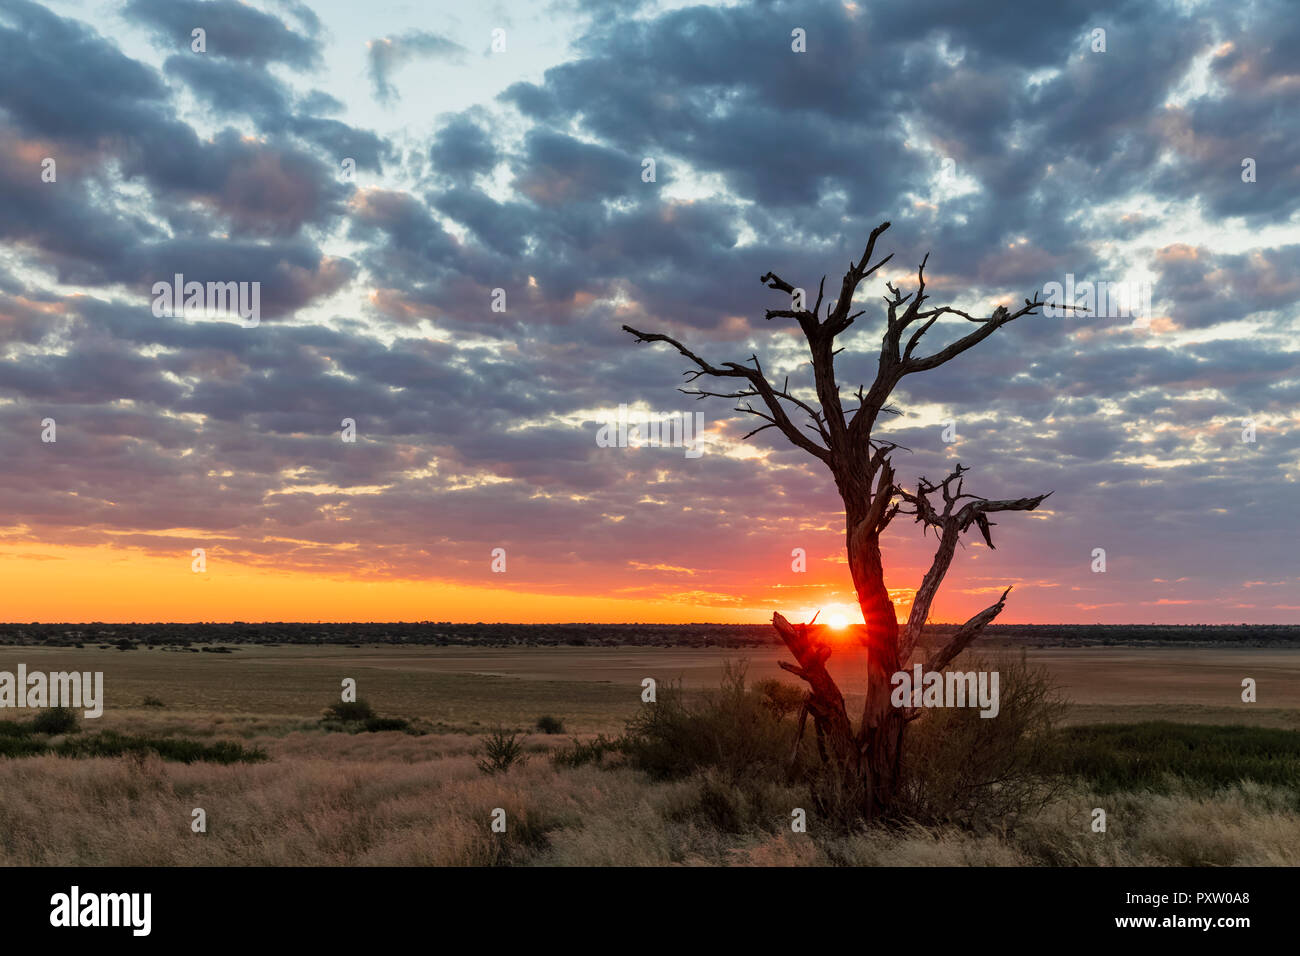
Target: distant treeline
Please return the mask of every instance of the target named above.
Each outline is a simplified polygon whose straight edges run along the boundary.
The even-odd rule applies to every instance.
[[[385,644],[499,646],[626,646],[759,647],[781,643],[771,625],[685,624],[506,624],[418,622],[329,624],[291,623],[170,624],[0,624],[0,644],[23,645],[114,647],[124,650],[139,646],[240,645],[362,645]],[[1300,643],[1300,625],[1007,625],[990,627],[981,640],[982,645],[1057,646],[1169,644],[1208,644],[1264,647]],[[926,628],[927,639],[949,635],[958,625],[936,624]]]

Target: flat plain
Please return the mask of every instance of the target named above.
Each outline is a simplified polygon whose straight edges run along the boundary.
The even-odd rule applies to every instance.
[[[1106,840],[1089,840],[1088,813],[1103,798],[1076,787],[1014,835],[993,836],[920,828],[893,834],[875,832],[800,842],[777,824],[733,833],[693,824],[687,809],[708,781],[653,782],[629,768],[557,767],[547,758],[558,746],[620,731],[640,707],[644,677],[698,691],[718,687],[726,662],[745,662],[748,680],[785,679],[779,648],[266,646],[243,644],[226,654],[153,647],[134,650],[36,646],[0,647],[0,669],[103,671],[105,691],[104,717],[82,722],[82,734],[103,731],[237,741],[264,750],[270,759],[259,764],[185,764],[135,756],[70,759],[54,756],[0,758],[0,864],[258,864],[614,864],[733,863],[1076,864],[1300,863],[1300,821],[1290,792],[1250,784],[1215,792],[1132,792],[1106,798],[1119,813]],[[1164,721],[1300,729],[1300,651],[1291,648],[1107,647],[1026,649],[1026,660],[1047,669],[1070,702],[1066,723]],[[337,733],[322,726],[322,711],[337,700],[346,677],[380,716],[410,719],[421,732]],[[476,768],[485,733],[496,726],[527,732],[529,762],[507,774],[485,776]],[[845,646],[832,657],[832,668],[850,698],[861,691],[862,658]],[[490,833],[485,823],[496,806],[528,824],[504,841]],[[534,729],[542,715],[562,720],[564,732],[548,735]],[[208,813],[208,832],[194,834],[189,821],[196,806]],[[1257,682],[1258,702],[1240,701],[1244,678]]]
[[[381,714],[433,721],[452,731],[471,731],[497,723],[528,729],[543,713],[559,717],[575,733],[616,732],[640,705],[643,678],[680,682],[687,691],[717,687],[727,662],[745,663],[749,680],[793,679],[777,665],[789,655],[779,648],[521,647],[517,648],[281,646],[240,645],[233,652],[220,654],[155,649],[124,651],[89,648],[0,647],[0,670],[13,670],[21,659],[30,670],[103,671],[106,691],[104,727],[137,719],[144,696],[157,697],[172,717],[222,716],[232,721],[315,720],[338,697],[342,679],[354,678],[359,691]],[[1072,722],[1160,719],[1300,728],[1300,649],[1246,648],[1130,648],[1027,649],[1026,660],[1047,669],[1071,704]],[[830,669],[848,696],[864,692],[865,657],[856,647],[843,647],[832,656]],[[1242,680],[1256,680],[1257,703],[1241,702]]]

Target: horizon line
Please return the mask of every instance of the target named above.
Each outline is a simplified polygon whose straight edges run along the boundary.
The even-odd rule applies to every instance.
[[[772,621],[744,622],[677,622],[631,621],[609,622],[593,621],[533,622],[448,620],[362,620],[342,621],[278,620],[148,621],[20,621],[0,622],[0,628],[66,626],[70,627],[101,626],[264,626],[269,625],[314,626],[394,625],[554,627],[558,626],[621,627],[633,626],[682,627],[772,627]],[[1300,627],[1300,621],[1289,623],[1207,622],[1193,623],[1132,622],[1122,623],[1037,622],[993,624],[989,627],[1102,627],[1106,628],[1147,627],[1179,628],[1232,627],[1275,628]],[[959,627],[963,622],[927,622],[925,627]],[[866,628],[866,624],[850,623],[844,629]]]

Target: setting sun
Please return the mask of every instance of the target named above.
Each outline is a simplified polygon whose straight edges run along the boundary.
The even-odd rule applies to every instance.
[[[832,629],[838,631],[847,628],[852,623],[849,612],[845,608],[839,607],[831,607],[826,610],[824,617],[825,624]]]

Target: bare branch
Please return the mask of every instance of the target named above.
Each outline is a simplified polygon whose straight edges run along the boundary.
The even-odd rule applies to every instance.
[[[900,658],[906,660],[919,639],[938,589],[951,564],[960,536],[975,524],[987,543],[992,548],[989,514],[1006,511],[1027,511],[1036,509],[1051,493],[1017,499],[991,500],[962,492],[963,476],[970,470],[959,464],[941,482],[933,483],[921,477],[915,493],[896,486],[893,492],[905,503],[911,506],[916,521],[936,531],[939,541],[932,563],[915,595],[907,623],[900,639]],[[937,492],[942,495],[942,510],[930,498]]]
[[[770,288],[786,293],[788,295],[794,295],[795,287],[781,279],[773,273],[769,272],[760,277],[760,282],[764,283]]]
[[[1007,587],[995,604],[981,611],[965,622],[940,650],[929,658],[924,667],[924,671],[940,671],[974,640],[981,634],[984,629],[1003,609],[1011,587]]]
[[[825,462],[830,463],[830,454],[827,448],[820,446],[804,435],[790,420],[776,391],[763,375],[756,358],[752,359],[756,367],[751,369],[737,363],[729,362],[720,367],[710,364],[678,341],[660,333],[645,333],[625,325],[621,327],[640,342],[652,343],[663,342],[669,344],[698,367],[698,371],[687,372],[692,380],[702,375],[721,377],[743,378],[749,381],[758,397],[762,398],[770,412],[772,421],[792,443]]]
[[[892,259],[892,253],[873,265],[869,264],[874,252],[875,245],[880,235],[890,227],[890,222],[884,222],[876,227],[871,233],[861,259],[855,263],[851,263],[843,278],[839,297],[825,324],[830,330],[832,336],[841,333],[849,324],[848,316],[853,296],[858,286],[867,278]]]
[[[981,326],[977,329],[930,356],[920,359],[907,359],[901,374],[910,374],[935,368],[943,364],[982,341],[998,329],[1020,317],[1036,314],[1035,310],[1046,304],[1035,292],[1033,300],[1025,299],[1025,306],[1012,313],[1004,306],[998,306],[988,319],[972,317],[961,311],[945,306],[922,315],[931,317],[930,321],[921,331],[921,335],[940,315],[955,314]],[[1088,310],[1075,306],[1060,306],[1083,311]],[[914,346],[912,342],[908,348],[909,353]],[[919,342],[919,334],[913,337]]]
[[[775,422],[770,422],[756,428],[742,436],[740,440],[744,441],[756,434],[768,428],[777,427]]]

